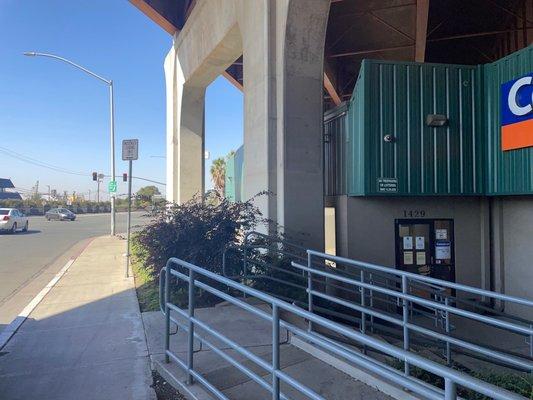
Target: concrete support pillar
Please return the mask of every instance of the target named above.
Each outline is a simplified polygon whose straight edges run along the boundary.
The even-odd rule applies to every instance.
[[[270,43],[275,40],[276,33],[272,23],[272,9],[276,2],[262,1],[242,1],[238,18],[242,33],[244,91],[244,174],[243,179],[244,199],[249,199],[261,192],[269,192],[259,197],[254,201],[266,218],[275,220],[276,206],[275,184],[276,180],[276,122],[275,81],[275,67],[276,61],[270,51]]]
[[[277,219],[279,224],[283,225],[285,233],[311,248],[324,250],[324,199],[323,176],[323,68],[325,37],[330,4],[330,0],[291,0],[286,3],[286,19],[277,23],[284,22],[283,30],[279,32],[281,43],[278,42],[277,85],[278,100],[277,115],[278,119],[277,150]]]
[[[323,64],[325,37],[330,0],[198,0],[186,25],[180,33],[165,63],[167,86],[167,199],[180,203],[189,199],[197,192],[203,190],[203,146],[204,88],[242,54],[244,65],[244,192],[246,200],[265,190],[270,194],[257,198],[256,204],[267,218],[273,221],[271,228],[278,226],[290,237],[311,248],[324,249],[324,205],[322,153],[322,138]]]
[[[244,85],[244,183],[245,197],[249,198],[262,191],[268,191],[270,195],[260,197],[256,203],[267,217],[275,222],[288,237],[312,248],[324,249],[324,209],[322,160],[323,62],[326,27],[330,4],[329,0],[287,0],[271,1],[265,0],[252,2],[243,1],[239,17],[239,23],[243,37]]]
[[[205,88],[191,86],[184,83],[183,75],[174,51],[171,49],[165,61],[165,69],[167,92],[167,200],[181,204],[189,200],[198,194],[203,195],[204,191],[204,121],[205,99]]]

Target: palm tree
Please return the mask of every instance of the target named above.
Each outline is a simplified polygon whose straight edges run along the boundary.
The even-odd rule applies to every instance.
[[[215,189],[219,194],[224,195],[225,183],[225,176],[226,162],[225,158],[221,157],[213,160],[210,170],[211,176]]]

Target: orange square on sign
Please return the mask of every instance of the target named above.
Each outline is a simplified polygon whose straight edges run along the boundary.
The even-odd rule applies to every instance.
[[[503,151],[518,149],[533,146],[533,119],[529,119],[529,120],[507,125],[501,127],[501,145]]]

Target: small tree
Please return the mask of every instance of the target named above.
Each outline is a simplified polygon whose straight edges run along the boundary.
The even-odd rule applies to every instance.
[[[225,180],[226,158],[221,157],[214,160],[210,169],[211,176],[215,190],[222,195],[224,194],[225,184]]]
[[[145,207],[150,204],[152,203],[153,196],[156,195],[160,195],[160,191],[159,190],[156,186],[152,185],[148,186],[146,186],[139,189],[136,194],[137,199],[136,204],[138,206]]]

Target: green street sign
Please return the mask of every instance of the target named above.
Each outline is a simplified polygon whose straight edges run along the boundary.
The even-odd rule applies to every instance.
[[[108,185],[108,191],[111,193],[116,193],[117,189],[117,182],[115,181],[110,181]]]

